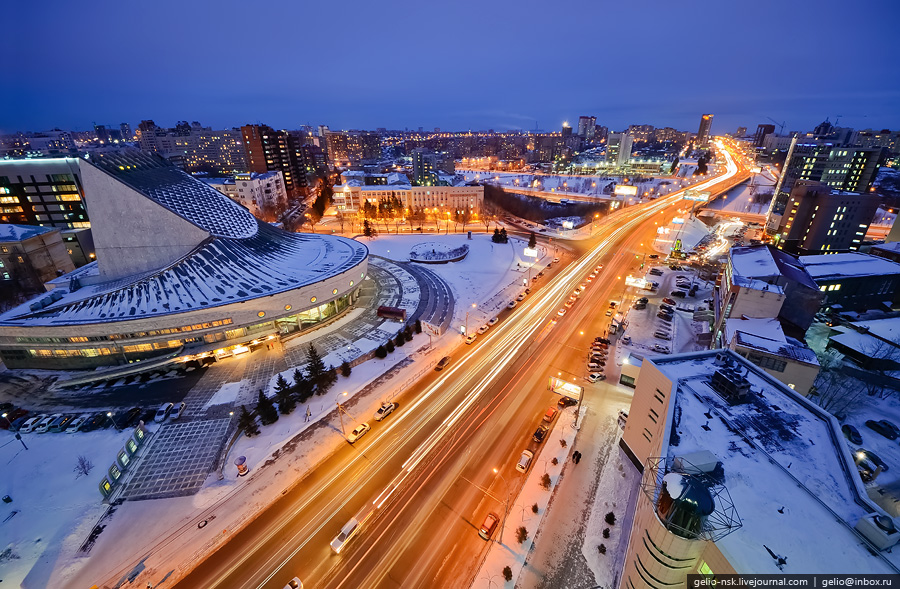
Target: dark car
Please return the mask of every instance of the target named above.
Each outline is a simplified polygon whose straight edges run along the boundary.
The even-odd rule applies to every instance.
[[[679,298],[685,298],[687,293],[685,291],[681,290],[674,290],[670,292],[671,296]]]
[[[534,441],[539,443],[543,442],[548,431],[548,427],[541,425],[535,432],[533,436]]]
[[[120,419],[116,419],[120,428],[125,428],[135,426],[142,413],[143,409],[139,407],[134,407],[125,412]]]
[[[577,400],[567,396],[561,396],[557,403],[560,408],[566,408],[577,404]]]
[[[844,436],[851,442],[855,444],[863,444],[862,438],[858,430],[853,426],[848,424],[844,424],[841,429]]]
[[[19,419],[23,417],[26,417],[31,413],[27,410],[19,408],[11,411],[7,410],[6,414],[5,419],[0,418],[0,429],[10,429],[12,423]]]
[[[675,308],[665,303],[661,303],[658,308],[662,311],[665,311],[670,313],[674,313]]]
[[[90,417],[81,427],[81,431],[86,432],[91,431],[103,427],[107,427],[111,425],[107,416],[106,413],[101,412]]]
[[[672,321],[673,317],[672,313],[667,313],[663,311],[661,311],[657,313],[657,317],[658,317],[667,321]]]
[[[897,433],[889,426],[883,423],[884,419],[880,421],[868,420],[864,423],[867,427],[875,431],[881,435],[891,440],[897,439]]]
[[[601,337],[596,337],[594,341],[599,343],[608,345],[611,341],[607,338]]]
[[[436,371],[440,371],[450,362],[450,358],[449,356],[445,356],[438,362],[435,368]]]
[[[674,305],[677,303],[672,299],[667,297],[662,299],[662,302],[669,305]]]
[[[29,416],[22,416],[12,421],[9,427],[10,431],[17,432],[24,423],[29,420]]]
[[[888,465],[875,454],[871,451],[860,448],[856,454],[857,460],[864,458],[869,460],[877,466],[880,466],[883,472],[889,471]]]
[[[896,437],[900,438],[900,428],[892,422],[886,419],[882,419],[878,421],[885,427],[891,430],[895,433]]]
[[[649,257],[647,258],[652,259],[658,259],[659,257],[659,255],[657,254],[651,254],[647,256]]]

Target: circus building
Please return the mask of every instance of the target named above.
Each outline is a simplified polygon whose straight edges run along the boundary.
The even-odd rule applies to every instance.
[[[288,233],[258,220],[242,206],[156,156],[133,151],[96,155],[79,163],[93,230],[97,260],[47,284],[48,292],[0,315],[0,356],[9,368],[83,369],[124,364],[154,358],[222,352],[268,338],[308,329],[353,307],[367,271],[368,248],[356,241],[333,236]]]

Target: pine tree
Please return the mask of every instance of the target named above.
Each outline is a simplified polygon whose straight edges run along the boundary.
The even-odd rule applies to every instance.
[[[317,394],[322,395],[326,394],[330,388],[334,385],[337,380],[337,371],[330,365],[323,373],[318,387]]]
[[[259,391],[256,408],[256,412],[260,419],[260,421],[264,426],[274,423],[278,420],[278,413],[272,400],[265,395],[261,388]]]
[[[374,226],[369,223],[368,219],[364,219],[363,235],[369,238],[373,238],[377,236],[377,232]]]
[[[505,227],[500,229],[500,243],[504,243],[504,244],[508,243],[508,236]]]
[[[288,415],[296,408],[296,399],[293,391],[291,387],[287,385],[284,389],[278,390],[276,383],[275,401],[277,401],[279,412],[284,415]]]
[[[535,233],[531,231],[528,244],[528,248],[533,249],[535,248],[537,244],[536,237]]]
[[[294,392],[298,401],[301,403],[306,402],[313,394],[313,384],[303,373],[298,367],[294,372],[293,376],[294,382]]]
[[[255,416],[248,411],[245,405],[242,404],[238,422],[238,428],[248,437],[252,437],[260,433],[259,427]]]
[[[406,340],[404,333],[401,331],[399,332],[398,332],[394,340],[394,342],[397,347],[401,347],[405,344]]]
[[[275,383],[274,390],[276,394],[286,391],[290,392],[291,386],[282,374],[279,374],[277,378]]]
[[[491,240],[493,243],[501,243],[501,235],[499,230],[500,229],[495,227],[495,229],[492,237]]]
[[[340,369],[341,375],[345,377],[349,377],[351,374],[351,366],[348,361],[345,360],[341,365]]]
[[[317,394],[323,394],[318,390],[323,382],[323,377],[326,370],[323,360],[312,343],[310,343],[307,352],[307,358],[308,362],[307,369],[307,375],[309,379],[317,387]]]
[[[412,329],[410,325],[407,325],[404,330],[403,333],[406,341],[412,341],[413,337],[413,334]]]
[[[415,333],[420,335],[423,331],[421,322],[418,318],[415,322]]]
[[[392,340],[388,340],[385,345],[385,347],[388,353],[393,353],[395,350],[395,346],[393,341]]]
[[[386,348],[384,345],[380,345],[375,351],[375,356],[380,359],[385,359],[388,353]]]

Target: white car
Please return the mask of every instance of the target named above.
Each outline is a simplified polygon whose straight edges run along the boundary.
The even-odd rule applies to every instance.
[[[48,417],[46,414],[43,414],[30,418],[21,425],[18,432],[23,433],[30,433],[34,431],[37,426],[41,423]]]
[[[605,380],[605,375],[600,372],[592,372],[586,377],[588,381],[593,383],[598,381]]]
[[[488,323],[489,326],[492,326],[499,322],[499,318],[497,317],[493,317],[495,318],[490,319]]]
[[[507,306],[508,309],[513,309],[517,306],[517,302],[515,301],[511,301]]]
[[[552,263],[557,263],[561,260],[558,258],[554,258]]]
[[[560,317],[564,316],[566,312],[566,310],[564,307],[557,312],[557,315]]]
[[[186,402],[181,402],[174,406],[168,417],[172,420],[178,419],[183,413],[186,407]]]
[[[363,423],[350,432],[350,433],[347,437],[348,442],[352,444],[368,432],[371,428],[368,423]]]
[[[81,427],[90,417],[89,415],[83,415],[77,417],[70,422],[67,426],[66,433],[76,433]]]
[[[589,276],[590,279],[596,278],[596,273],[591,273]]]
[[[670,352],[668,348],[664,346],[659,344],[655,344],[652,348],[655,352],[666,354],[669,354]]]
[[[530,450],[524,450],[519,460],[516,465],[516,470],[523,473],[527,471],[530,465],[534,455]]]
[[[174,406],[172,402],[168,402],[161,405],[155,415],[154,420],[155,422],[160,423],[164,421],[168,417]]]
[[[294,577],[285,585],[284,589],[303,589],[303,584],[298,577]]]
[[[396,409],[397,405],[395,404],[397,403],[390,402],[386,403],[383,403],[376,412],[374,417],[376,421],[381,421]]]
[[[600,363],[596,362],[589,362],[587,365],[587,369],[591,372],[595,372],[597,371],[602,370],[603,367]]]
[[[54,414],[46,417],[35,426],[33,431],[36,433],[46,433],[49,429],[50,426],[53,421],[62,416],[62,414]]]
[[[517,296],[516,300],[520,302],[524,300],[526,295],[524,294],[526,293],[521,293]]]
[[[471,344],[476,340],[476,334],[471,334],[466,337],[465,342],[465,343],[470,345]]]
[[[479,334],[483,334],[487,332],[489,328],[489,325],[485,324],[478,328],[477,333]]]

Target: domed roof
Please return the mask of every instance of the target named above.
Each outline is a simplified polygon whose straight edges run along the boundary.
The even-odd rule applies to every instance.
[[[686,538],[696,538],[702,530],[704,519],[715,511],[715,502],[706,483],[700,477],[671,472],[663,476],[663,483],[657,503],[657,515],[669,531]]]

